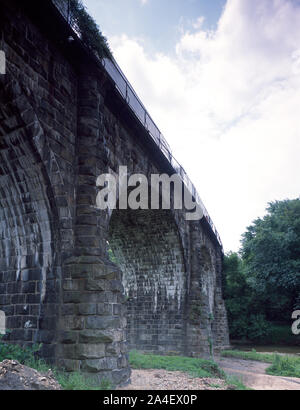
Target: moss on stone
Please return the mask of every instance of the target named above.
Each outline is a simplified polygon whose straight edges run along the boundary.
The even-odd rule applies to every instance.
[[[201,321],[202,310],[201,303],[198,301],[194,301],[190,306],[190,312],[189,317],[191,322],[197,322]]]

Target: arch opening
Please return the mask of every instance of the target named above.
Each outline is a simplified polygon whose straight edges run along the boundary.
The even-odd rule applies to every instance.
[[[49,196],[51,191],[45,175],[44,165],[35,145],[34,138],[41,135],[41,129],[34,118],[34,114],[29,103],[24,99],[20,86],[12,80],[10,86],[0,83],[0,310],[4,311],[6,316],[6,328],[11,331],[5,337],[11,342],[29,345],[38,342],[46,343],[43,347],[41,354],[45,357],[53,359],[54,355],[54,346],[50,344],[54,339],[54,331],[57,318],[57,306],[53,305],[58,301],[57,285],[54,269],[55,243],[57,239],[53,233],[53,209]],[[30,123],[26,123],[24,118],[31,119]]]
[[[118,264],[122,272],[122,280],[127,310],[127,340],[129,349],[147,352],[167,354],[173,353],[182,354],[185,349],[185,322],[186,278],[184,257],[177,226],[170,211],[162,210],[115,210],[112,215],[109,228],[109,244],[114,256],[114,262]]]

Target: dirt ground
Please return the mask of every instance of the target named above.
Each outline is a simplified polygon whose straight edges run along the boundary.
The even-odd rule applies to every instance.
[[[276,376],[272,376],[265,374],[265,369],[270,366],[270,364],[254,361],[243,360],[234,358],[219,358],[217,361],[219,365],[227,374],[235,376],[242,380],[246,386],[256,390],[300,390],[300,379],[298,378]]]
[[[223,380],[212,378],[193,378],[185,373],[177,371],[169,371],[158,369],[160,370],[132,370],[131,383],[125,387],[119,390],[196,390],[226,390],[227,388]]]
[[[163,370],[132,370],[131,384],[121,389],[122,390],[189,390],[226,390],[228,389],[223,380],[215,379],[210,379],[192,378],[186,374],[181,372],[174,372]],[[271,365],[269,364],[255,361],[251,361],[232,358],[217,358],[218,365],[229,375],[232,375],[241,380],[246,386],[255,390],[300,390],[300,379],[291,377],[271,376],[265,374],[265,369]]]
[[[177,371],[156,370],[132,370],[131,384],[119,390],[225,390],[229,390],[235,388],[232,386],[227,386],[223,380],[211,378],[193,378],[185,373]],[[255,390],[300,390],[300,378],[274,376],[265,375],[265,369],[270,365],[265,363],[233,358],[217,358],[218,364],[227,374],[235,376],[243,381],[244,385]],[[0,363],[0,390],[58,390],[61,388],[55,380],[51,371],[46,374],[41,374],[34,370],[22,365],[15,361],[6,360]]]

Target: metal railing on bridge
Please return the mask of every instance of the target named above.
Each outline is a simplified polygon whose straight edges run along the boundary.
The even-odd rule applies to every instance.
[[[179,174],[183,182],[196,201],[201,206],[205,218],[209,224],[221,247],[222,247],[222,242],[217,230],[204,205],[194,185],[191,181],[183,167],[179,163],[172,154],[170,146],[149,114],[121,69],[113,57],[110,59],[104,58],[98,61],[103,65],[105,70],[113,81],[117,90],[124,99],[139,120],[149,133],[151,137],[160,149],[169,162],[176,173]],[[72,16],[70,8],[70,0],[52,0],[53,3],[68,23],[77,37],[81,40],[80,30],[76,22]]]

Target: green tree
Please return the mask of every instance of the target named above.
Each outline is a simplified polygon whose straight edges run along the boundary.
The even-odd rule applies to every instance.
[[[265,295],[265,301],[268,305],[267,313],[270,319],[276,319],[289,320],[292,311],[298,307],[300,292],[300,199],[291,200],[277,201],[270,203],[267,209],[267,214],[262,218],[258,218],[247,230],[243,236],[241,253],[244,265],[245,273],[249,279],[249,283],[256,289],[257,293]]]
[[[245,271],[244,263],[237,253],[228,253],[224,259],[224,275],[225,279],[224,290],[224,294],[228,317],[230,336],[233,339],[243,339],[259,341],[268,336],[270,332],[270,326],[265,319],[263,297],[257,294],[253,288],[249,284]]]

